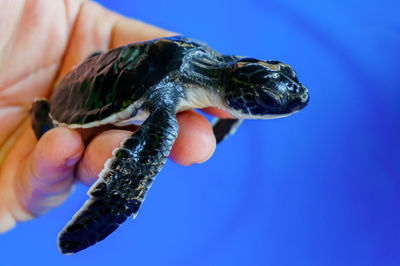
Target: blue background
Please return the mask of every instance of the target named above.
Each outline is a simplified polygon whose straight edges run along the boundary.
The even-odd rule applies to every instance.
[[[288,118],[266,121],[246,121],[236,134],[221,144],[212,158],[205,164],[185,167],[168,162],[154,184],[137,219],[128,221],[106,240],[74,256],[64,256],[58,253],[56,246],[57,233],[85,200],[87,187],[79,186],[71,198],[63,206],[36,220],[21,224],[11,232],[0,236],[0,265],[273,265],[400,265],[400,84],[400,5],[398,1],[355,1],[234,0],[228,1],[205,0],[201,1],[104,1],[99,2],[123,14],[205,41],[220,52],[269,59],[279,59],[293,66],[311,94],[309,107]]]

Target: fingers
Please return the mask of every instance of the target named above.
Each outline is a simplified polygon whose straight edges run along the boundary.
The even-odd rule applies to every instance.
[[[116,47],[130,43],[149,40],[162,37],[169,36],[177,35],[176,33],[159,28],[134,19],[130,19],[119,16],[119,18],[116,22],[114,26],[111,38],[110,44],[110,48]]]
[[[97,178],[100,171],[104,168],[104,164],[106,160],[112,157],[112,152],[115,148],[119,147],[121,142],[132,134],[132,131],[121,130],[108,130],[95,137],[88,145],[85,151],[83,158],[79,164],[77,174],[80,181],[87,185],[91,185]]]
[[[66,199],[70,192],[74,181],[74,169],[77,163],[80,159],[84,149],[84,145],[80,135],[75,131],[65,128],[56,128],[44,134],[38,142],[32,155],[26,160],[25,167],[20,179],[20,183],[17,190],[17,195],[24,207],[35,215],[41,214],[54,207],[59,205]]]
[[[3,199],[5,198],[0,194],[0,233],[3,233],[9,230],[15,226],[16,222],[16,220],[14,216],[10,211],[6,204],[7,199]]]
[[[234,116],[225,111],[224,110],[213,107],[210,107],[206,108],[200,109],[204,112],[213,116],[224,119],[230,119],[235,118]]]
[[[216,146],[216,142],[211,125],[210,124],[205,117],[193,111],[187,111],[178,114],[179,134],[171,152],[170,157],[172,160],[182,165],[190,165],[194,163],[200,163],[204,162],[210,158],[214,151]]]
[[[170,154],[171,159],[182,165],[190,165],[194,163],[201,163],[207,160],[214,152],[216,144],[212,129],[210,123],[201,115],[193,111],[187,111],[178,114],[179,134]],[[112,156],[112,152],[115,148],[119,147],[121,142],[132,134],[132,131],[120,130],[108,130],[95,137],[88,145],[86,149],[77,171],[78,177],[84,184],[91,185],[97,179],[98,175],[103,168],[105,161]]]
[[[72,28],[70,35],[70,41],[65,53],[61,67],[56,82],[57,83],[70,71],[73,66],[77,65],[94,52],[101,52],[119,46],[135,42],[148,40],[160,37],[175,35],[175,34],[136,20],[127,18],[109,10],[92,1],[83,2],[79,12],[76,16],[75,24]]]

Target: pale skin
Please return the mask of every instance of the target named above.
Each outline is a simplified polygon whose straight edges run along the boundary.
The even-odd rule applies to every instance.
[[[38,0],[32,1],[14,0],[3,1],[0,13],[0,172],[0,232],[6,232],[15,226],[17,222],[26,221],[44,213],[62,204],[72,191],[74,183],[78,180],[87,185],[92,184],[103,167],[105,162],[111,155],[112,150],[118,146],[122,140],[132,134],[133,128],[121,129],[102,128],[88,130],[84,132],[63,128],[56,128],[48,131],[38,142],[30,126],[29,109],[35,97],[50,97],[54,87],[71,68],[93,53],[126,44],[175,34],[136,20],[128,19],[108,10],[93,2],[81,0]],[[189,165],[206,161],[214,152],[216,144],[210,123],[201,115],[193,111],[186,111],[177,115],[180,128],[179,135],[170,155],[171,160],[182,165]],[[212,108],[205,111],[211,114],[224,118],[231,116],[223,112]]]

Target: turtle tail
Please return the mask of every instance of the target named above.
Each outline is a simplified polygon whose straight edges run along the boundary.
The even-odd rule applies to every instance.
[[[52,128],[54,127],[54,125],[49,115],[50,107],[50,103],[45,99],[41,99],[37,98],[39,99],[35,99],[31,109],[30,108],[30,113],[32,120],[32,127],[38,139],[46,132]]]

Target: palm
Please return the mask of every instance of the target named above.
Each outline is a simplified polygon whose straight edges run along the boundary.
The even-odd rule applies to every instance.
[[[23,221],[45,212],[63,202],[68,195],[75,178],[75,172],[84,183],[91,183],[114,147],[131,132],[123,131],[108,131],[93,139],[84,152],[84,144],[79,134],[69,129],[59,128],[50,131],[37,141],[30,126],[29,109],[34,97],[50,97],[52,88],[71,68],[92,53],[130,42],[154,38],[172,33],[136,21],[125,19],[90,2],[75,0],[64,1],[42,0],[40,1],[13,1],[2,7],[2,12],[7,12],[0,24],[7,26],[0,30],[4,40],[0,44],[2,50],[0,60],[0,117],[1,121],[0,140],[0,232],[12,228],[16,221]],[[180,135],[172,152],[174,159],[181,164],[189,164],[202,161],[210,156],[215,146],[210,126],[205,119],[192,111],[178,117],[181,129]],[[192,138],[197,138],[195,142],[189,142]],[[190,149],[185,147],[197,147]]]

